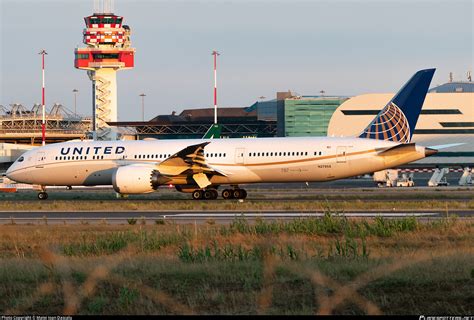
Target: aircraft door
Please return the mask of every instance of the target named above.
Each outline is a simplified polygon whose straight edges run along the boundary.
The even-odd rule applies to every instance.
[[[245,163],[244,158],[245,152],[245,148],[236,148],[235,151],[235,163],[238,164],[243,164]]]
[[[345,146],[338,146],[337,149],[337,163],[346,163],[346,159],[347,147]]]

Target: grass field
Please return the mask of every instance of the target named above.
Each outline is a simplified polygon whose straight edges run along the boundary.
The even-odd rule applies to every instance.
[[[177,225],[159,220],[155,225],[142,225],[139,221],[134,225],[1,225],[0,230],[0,308],[2,313],[101,314],[448,314],[465,315],[474,313],[474,221],[451,218],[422,223],[413,218],[391,220],[380,218],[369,220],[350,220],[328,214],[324,218],[295,220],[287,222],[267,222],[259,220],[252,224],[240,218],[227,225],[218,225],[211,220],[201,225]]]

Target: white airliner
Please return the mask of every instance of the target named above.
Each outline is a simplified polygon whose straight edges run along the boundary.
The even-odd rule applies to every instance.
[[[18,182],[41,185],[42,190],[38,195],[38,199],[47,199],[46,186],[82,186],[111,185],[119,194],[136,194],[153,192],[163,185],[174,185],[178,191],[192,193],[193,199],[216,199],[218,195],[217,188],[228,185],[222,192],[223,199],[244,199],[247,195],[246,191],[238,187],[239,184],[270,182],[306,182],[335,180],[377,171],[402,165],[435,154],[437,150],[409,143],[435,69],[420,70],[414,75],[358,137],[348,138],[326,137],[189,140],[122,141],[83,141],[58,143],[36,148],[23,154],[7,171],[7,177]]]

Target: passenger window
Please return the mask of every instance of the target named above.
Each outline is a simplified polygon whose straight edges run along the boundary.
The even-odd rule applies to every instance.
[[[322,152],[320,150],[319,155],[322,155]]]

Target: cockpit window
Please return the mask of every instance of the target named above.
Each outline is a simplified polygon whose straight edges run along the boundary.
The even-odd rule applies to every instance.
[[[19,157],[17,161],[19,162],[23,162],[24,161],[24,157],[22,156],[20,157]]]

